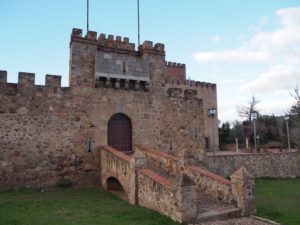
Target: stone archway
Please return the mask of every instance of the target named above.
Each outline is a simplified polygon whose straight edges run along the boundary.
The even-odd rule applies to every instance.
[[[128,200],[126,193],[122,185],[118,180],[119,179],[117,179],[113,177],[109,177],[106,181],[106,189],[110,192],[125,200]]]
[[[108,124],[108,135],[107,133],[108,141],[108,145],[120,151],[127,152],[133,151],[132,150],[132,129],[131,120],[125,115],[121,113],[116,113],[118,114],[115,114],[109,119]]]

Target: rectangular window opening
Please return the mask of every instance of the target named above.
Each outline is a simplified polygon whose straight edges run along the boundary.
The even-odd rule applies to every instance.
[[[87,152],[92,152],[92,145],[93,141],[90,137],[88,140]]]

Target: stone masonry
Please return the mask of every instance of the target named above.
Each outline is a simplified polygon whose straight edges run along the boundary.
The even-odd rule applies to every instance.
[[[7,71],[0,71],[0,188],[37,187],[52,187],[62,178],[71,180],[75,185],[101,185],[104,189],[119,193],[132,204],[137,204],[157,211],[179,222],[192,223],[231,218],[255,213],[254,178],[242,164],[226,173],[227,177],[231,175],[231,180],[226,179],[203,168],[212,168],[218,171],[220,163],[216,163],[206,152],[213,149],[218,150],[218,126],[217,114],[213,117],[208,116],[208,109],[217,109],[217,99],[216,84],[186,80],[185,64],[166,62],[163,44],[146,41],[135,50],[135,44],[129,42],[129,38],[102,34],[98,36],[96,32],[90,31],[83,37],[81,29],[73,29],[70,44],[69,87],[61,87],[61,76],[46,75],[45,85],[35,85],[35,74],[20,72],[18,83],[7,83]]]
[[[129,42],[129,38],[124,38],[101,34],[97,37],[97,33],[90,31],[83,37],[81,29],[73,29],[70,44],[70,87],[61,87],[61,76],[47,75],[45,85],[35,85],[35,75],[31,73],[19,73],[19,83],[7,83],[7,71],[0,71],[0,180],[0,188],[12,188],[22,186],[52,186],[61,178],[71,179],[76,184],[87,184],[96,185],[99,178],[99,155],[96,149],[99,146],[108,144],[108,122],[113,115],[118,114],[126,115],[131,121],[132,145],[141,144],[148,145],[174,156],[178,156],[187,154],[200,161],[205,160],[205,138],[211,133],[207,113],[207,108],[212,107],[216,108],[216,85],[199,82],[189,82],[185,80],[185,65],[165,62],[165,56],[164,45],[145,41],[136,51],[134,44]]]

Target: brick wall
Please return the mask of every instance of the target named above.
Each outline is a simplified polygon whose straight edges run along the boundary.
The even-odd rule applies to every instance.
[[[186,71],[185,64],[176,63],[170,62],[166,62],[165,76],[166,78],[171,80],[175,82],[180,81],[185,81],[186,79]]]

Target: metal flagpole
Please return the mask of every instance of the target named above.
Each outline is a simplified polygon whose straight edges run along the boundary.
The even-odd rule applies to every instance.
[[[89,0],[87,0],[87,31],[89,31]]]
[[[138,49],[140,45],[140,20],[139,5],[139,0],[137,0],[138,15]]]

